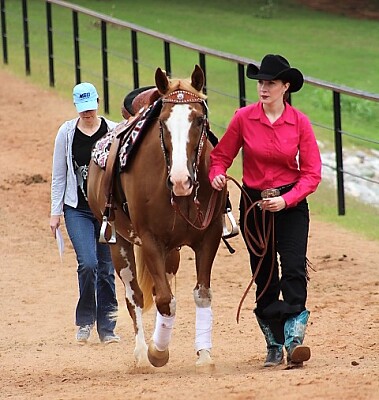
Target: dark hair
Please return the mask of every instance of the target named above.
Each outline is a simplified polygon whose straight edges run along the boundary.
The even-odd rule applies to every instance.
[[[283,99],[284,103],[288,101],[290,96],[289,91],[289,87],[285,92],[283,96]],[[287,80],[282,80],[283,85],[284,84],[289,83],[291,86],[291,84],[288,80],[286,81]]]

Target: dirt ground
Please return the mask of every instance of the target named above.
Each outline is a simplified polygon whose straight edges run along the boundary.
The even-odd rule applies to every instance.
[[[167,399],[314,399],[379,400],[379,271],[377,263],[378,243],[369,241],[329,224],[321,223],[312,215],[309,256],[315,270],[310,270],[309,299],[308,304],[311,314],[306,340],[312,351],[312,358],[302,370],[264,369],[265,343],[252,314],[254,303],[252,292],[244,303],[240,323],[236,324],[236,313],[240,299],[250,280],[246,251],[239,236],[231,241],[237,252],[232,256],[221,244],[214,266],[212,283],[214,299],[213,357],[217,367],[213,373],[200,374],[195,372],[194,331],[194,305],[192,294],[195,278],[192,251],[183,248],[182,262],[175,284],[178,308],[168,364],[164,368],[141,371],[135,368],[133,355],[134,341],[131,321],[125,309],[121,282],[117,279],[117,291],[121,312],[116,331],[123,338],[119,344],[102,345],[93,333],[89,345],[81,346],[75,342],[74,310],[77,298],[76,258],[63,229],[66,247],[63,263],[59,258],[56,245],[49,228],[49,198],[52,149],[57,129],[61,122],[75,115],[73,105],[49,90],[42,90],[23,79],[17,78],[0,68],[0,131],[3,144],[0,148],[0,288],[2,321],[0,325],[0,399],[38,399]],[[147,337],[151,336],[154,316],[151,310],[145,317]],[[232,197],[236,205],[237,194],[232,187]]]
[[[297,0],[297,2],[315,10],[347,16],[353,18],[361,19],[378,20],[379,18],[379,2],[376,0],[332,0]]]

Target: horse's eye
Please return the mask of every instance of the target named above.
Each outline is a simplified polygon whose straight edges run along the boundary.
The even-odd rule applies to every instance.
[[[203,117],[201,116],[202,117],[197,117],[194,122],[196,125],[197,126],[201,126],[203,122]]]

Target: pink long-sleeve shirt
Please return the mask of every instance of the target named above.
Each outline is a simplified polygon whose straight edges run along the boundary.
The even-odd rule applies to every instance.
[[[321,180],[321,160],[320,153],[312,127],[308,117],[287,103],[281,117],[272,124],[265,115],[262,104],[258,102],[237,110],[221,140],[211,153],[211,163],[209,173],[211,183],[216,175],[225,174],[242,147],[243,165],[243,174],[242,181],[247,187],[260,190],[282,186],[296,182],[295,186],[288,192],[282,195],[288,208],[295,206],[307,196],[315,191]]]

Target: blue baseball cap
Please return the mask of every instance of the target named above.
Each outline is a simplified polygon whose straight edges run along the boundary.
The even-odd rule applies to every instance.
[[[87,82],[83,82],[75,86],[73,90],[73,101],[76,107],[78,113],[91,110],[98,110],[98,94],[96,88],[92,84]]]

